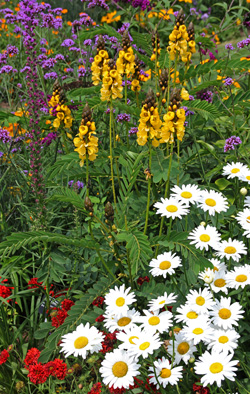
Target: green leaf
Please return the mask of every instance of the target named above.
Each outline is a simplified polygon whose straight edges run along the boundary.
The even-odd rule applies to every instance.
[[[209,119],[214,120],[221,116],[221,113],[217,110],[216,106],[204,100],[205,101],[198,100],[194,100],[192,101],[183,101],[182,105],[188,107],[188,109],[198,113],[199,114],[206,119]]]
[[[227,188],[227,186],[232,185],[232,183],[226,179],[224,178],[219,178],[221,179],[217,179],[215,182],[215,183],[219,189],[219,190],[223,190]]]

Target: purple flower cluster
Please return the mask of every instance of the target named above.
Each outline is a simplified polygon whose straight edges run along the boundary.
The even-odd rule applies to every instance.
[[[237,47],[240,48],[244,48],[244,47],[249,45],[250,43],[250,36],[248,36],[248,38],[241,41],[237,43]]]
[[[79,180],[75,182],[76,181],[72,180],[68,182],[68,186],[72,188],[73,186],[73,188],[77,188],[79,190],[84,188],[84,183],[80,181]]]
[[[107,5],[105,0],[80,0],[83,2],[88,2],[88,8],[93,8],[97,6],[101,7],[107,10],[109,10],[109,6]]]
[[[19,53],[19,49],[15,46],[11,45],[8,45],[6,49],[7,50],[7,54],[13,56],[18,54]]]
[[[223,81],[223,82],[225,86],[231,86],[234,82],[232,78],[228,77]]]
[[[4,144],[10,142],[11,140],[11,136],[9,134],[8,130],[4,129],[5,128],[0,128],[0,142],[1,140]]]
[[[213,98],[213,94],[212,91],[210,91],[206,89],[205,89],[203,90],[202,90],[196,93],[196,98],[202,100],[209,102],[207,103],[212,103]]]
[[[224,152],[231,151],[229,150],[234,150],[236,146],[242,143],[241,139],[239,138],[241,137],[231,136],[230,138],[226,139],[226,142],[224,148]]]
[[[17,71],[17,69],[15,69],[11,66],[10,65],[7,65],[3,66],[0,70],[0,74],[7,73],[7,74],[12,73],[16,73]]]
[[[52,72],[44,74],[44,79],[46,80],[50,79],[55,80],[59,77],[58,76],[56,72]]]
[[[41,143],[44,144],[46,144],[46,146],[49,146],[52,142],[54,140],[57,138],[57,134],[53,132],[49,133],[46,137],[42,139]]]
[[[125,113],[120,113],[122,114],[118,114],[116,119],[118,120],[116,121],[120,123],[125,122],[129,122],[131,120],[131,116],[130,115]]]
[[[231,43],[229,43],[225,45],[225,49],[230,50],[228,51],[233,50],[235,49]]]
[[[194,115],[194,112],[188,109],[188,107],[184,106],[181,108],[185,110],[185,116]]]
[[[64,47],[72,47],[70,46],[74,45],[74,41],[71,39],[66,39],[62,42],[61,46]]]
[[[136,127],[132,127],[129,131],[129,135],[136,134],[138,132],[138,128]]]

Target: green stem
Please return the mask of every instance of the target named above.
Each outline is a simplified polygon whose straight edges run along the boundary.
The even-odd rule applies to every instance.
[[[64,144],[64,147],[67,154],[71,153],[69,151],[69,149],[67,143],[66,134],[65,136],[65,132],[62,128],[61,132]]]
[[[177,182],[177,186],[179,186],[179,181],[180,165],[180,142],[178,138],[177,140],[177,152],[178,168]]]
[[[171,148],[169,160],[169,166],[168,171],[167,180],[165,188],[164,198],[167,198],[169,186],[170,180],[170,176],[172,163],[173,155],[173,144],[171,144]],[[159,234],[159,238],[162,235],[164,219],[164,215],[161,219]],[[157,245],[155,253],[155,257],[157,257],[159,246],[160,245]]]
[[[116,279],[116,277],[110,270],[106,264],[98,249],[96,249],[96,251],[98,255],[98,256],[107,272],[115,279]],[[89,225],[89,229],[91,237],[92,238],[94,242],[96,242],[94,237],[91,224],[91,220],[90,219],[88,223]]]
[[[137,107],[140,108],[139,103],[139,95],[137,91],[136,94],[136,99]]]
[[[148,178],[148,189],[147,202],[146,215],[144,231],[144,235],[146,235],[147,231],[148,222],[149,214],[150,198],[151,190],[151,171],[152,153],[152,144],[150,139],[149,142],[149,172],[150,174]]]
[[[127,105],[127,74],[125,74],[125,105]],[[126,128],[126,134],[127,148],[129,148],[129,142],[128,127],[128,122],[125,122]]]
[[[113,159],[112,142],[112,112],[113,110],[112,101],[111,99],[110,112],[110,128],[109,132],[110,144],[110,158],[111,172],[112,188],[113,194],[113,198],[115,206],[115,210],[117,211],[116,203],[116,199],[115,188],[114,181],[113,164]]]
[[[177,65],[178,56],[176,53],[175,58],[174,73],[174,89],[176,85],[176,79]]]
[[[89,166],[88,153],[86,153],[86,194],[88,198],[89,196]]]

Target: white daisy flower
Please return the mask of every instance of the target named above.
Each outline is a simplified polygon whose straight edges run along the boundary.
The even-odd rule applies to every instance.
[[[156,385],[156,388],[159,389],[161,384],[164,389],[168,384],[172,385],[176,385],[178,382],[182,377],[182,367],[174,367],[176,368],[171,367],[171,362],[167,359],[165,357],[161,357],[163,358],[158,360],[154,362],[154,368],[153,366],[149,368],[150,373],[149,376],[149,383],[152,384]]]
[[[162,341],[161,341],[158,333],[153,334],[150,332],[143,332],[143,330],[139,338],[140,339],[134,338],[133,341],[135,345],[135,346],[131,347],[128,349],[129,353],[137,359],[141,356],[144,358],[148,358],[148,355],[153,353],[153,352],[161,347],[162,343]]]
[[[164,254],[158,255],[156,259],[150,260],[152,261],[148,265],[153,268],[149,272],[154,276],[163,276],[165,279],[167,274],[171,275],[175,273],[175,268],[179,267],[181,264],[181,259],[175,254],[170,253],[172,252],[165,252]]]
[[[250,208],[245,208],[245,209],[237,214],[236,219],[238,222],[243,228],[244,229],[250,229]]]
[[[81,324],[77,327],[75,331],[62,336],[62,341],[60,345],[63,348],[59,351],[64,353],[66,358],[71,355],[75,357],[81,356],[85,359],[88,353],[92,353],[97,352],[102,349],[102,343],[104,339],[103,334],[98,331],[93,325],[91,328],[89,323],[86,323],[86,325]]]
[[[140,313],[133,308],[132,310],[128,310],[126,313],[122,314],[115,315],[109,314],[104,314],[104,326],[112,333],[117,330],[122,330],[126,331],[129,329],[134,328],[139,321]]]
[[[220,261],[220,260],[213,258],[209,259],[209,261],[213,264],[213,268],[214,272],[219,271],[225,271],[226,269],[227,268],[225,263]]]
[[[141,327],[145,329],[145,331],[149,331],[150,333],[154,333],[157,331],[161,333],[168,331],[169,328],[172,324],[172,313],[168,311],[163,312],[159,313],[160,312],[156,311],[153,313],[146,310],[143,310],[145,316],[141,316],[139,319],[142,324]]]
[[[189,321],[188,326],[184,327],[182,331],[184,338],[188,341],[192,341],[193,339],[194,345],[195,345],[202,341],[206,343],[209,343],[213,337],[213,334],[214,330],[211,326],[207,319],[208,317],[205,315],[200,315],[198,318],[192,321]]]
[[[206,268],[205,270],[199,273],[198,277],[203,280],[206,284],[209,284],[213,282],[215,275],[214,270],[210,268]]]
[[[218,351],[225,351],[230,353],[234,353],[235,350],[238,346],[238,340],[241,336],[234,330],[225,330],[219,329],[214,331],[214,336],[210,343],[208,345],[208,350],[212,348],[212,349],[216,349]]]
[[[156,311],[160,309],[166,305],[172,304],[176,302],[177,295],[174,295],[174,293],[170,293],[169,296],[166,291],[163,296],[159,296],[158,298],[154,299],[151,300],[148,305],[149,310],[154,311]]]
[[[231,257],[234,261],[238,262],[241,257],[242,254],[247,254],[247,249],[245,245],[242,241],[234,240],[230,239],[229,237],[228,241],[224,240],[217,246],[217,252],[214,254],[222,258],[226,257],[229,260]]]
[[[207,224],[206,229],[202,224],[195,229],[191,231],[188,237],[188,239],[192,239],[191,240],[190,244],[194,244],[196,248],[201,250],[205,249],[207,251],[209,248],[209,246],[216,250],[216,248],[217,244],[221,241],[220,234],[215,227],[208,225]]]
[[[184,336],[181,330],[178,334],[175,334],[175,338],[173,342],[171,339],[167,348],[167,352],[173,357],[174,357],[174,361],[173,363],[174,365],[178,364],[182,361],[187,364],[190,358],[194,356],[194,351],[195,353],[197,349],[192,340],[191,341],[187,341]]]
[[[228,289],[226,276],[226,272],[221,270],[219,271],[215,271],[215,274],[213,282],[210,284],[211,288],[211,290],[215,293],[217,293],[221,291],[225,293],[226,294],[228,293]]]
[[[250,170],[247,168],[248,169],[244,170],[243,171],[239,177],[240,180],[248,183],[249,185],[250,183]]]
[[[245,286],[250,284],[250,265],[246,265],[239,267],[235,267],[234,270],[228,272],[226,276],[227,284],[229,288],[231,288],[238,289],[239,287],[244,288]]]
[[[215,304],[214,300],[213,302],[213,297],[210,291],[206,288],[202,289],[204,290],[199,289],[199,291],[195,290],[190,290],[190,291],[186,298],[187,300],[186,304],[188,305],[195,311],[199,314],[207,314],[209,309],[210,310],[214,308],[213,307]]]
[[[160,216],[165,216],[168,218],[172,217],[171,218],[175,219],[177,217],[181,219],[181,218],[187,214],[188,214],[189,210],[187,204],[185,204],[177,199],[173,197],[171,197],[168,199],[161,198],[161,202],[158,202],[153,205],[158,209],[156,213],[162,215]]]
[[[115,289],[111,289],[107,295],[105,297],[105,301],[104,301],[107,306],[107,312],[111,313],[112,314],[123,314],[127,312],[129,308],[129,304],[130,305],[136,301],[135,295],[134,292],[129,293],[131,288],[130,287],[126,289],[124,284],[119,288],[115,285]]]
[[[139,339],[142,333],[142,329],[139,327],[137,326],[126,330],[126,332],[118,332],[116,335],[117,339],[122,342],[119,346],[120,349],[129,349],[135,345],[134,340],[135,339]]]
[[[250,207],[250,196],[246,196],[245,200],[244,201],[244,207]]]
[[[134,384],[134,377],[140,374],[139,369],[140,365],[135,362],[133,357],[131,357],[128,353],[124,351],[119,349],[115,349],[112,353],[106,353],[105,358],[102,362],[100,370],[99,370],[102,376],[103,383],[109,387],[113,386],[114,389],[118,388],[122,388],[129,389],[129,386]]]
[[[211,216],[215,215],[215,213],[226,212],[228,208],[228,204],[226,198],[224,198],[222,194],[213,190],[209,191],[205,190],[201,192],[201,196],[198,202],[198,207],[200,207],[204,212],[208,211]]]
[[[199,375],[203,375],[201,378],[201,382],[204,386],[211,385],[216,382],[216,386],[221,387],[221,383],[225,378],[234,381],[235,379],[235,371],[238,369],[234,366],[238,364],[238,360],[231,361],[233,354],[229,354],[226,352],[221,352],[214,350],[210,354],[207,350],[202,356],[200,356],[198,362],[197,360],[194,367],[195,373]]]
[[[248,170],[247,166],[246,166],[239,162],[235,163],[234,162],[232,163],[227,165],[223,167],[223,170],[222,175],[227,176],[228,179],[235,178],[235,177],[240,178],[243,173],[247,170]]]
[[[180,322],[182,322],[188,324],[189,322],[194,320],[198,318],[199,314],[198,312],[194,310],[194,308],[187,304],[181,306],[176,309],[175,319],[177,323]]]
[[[244,311],[241,306],[238,302],[235,302],[231,304],[231,297],[225,298],[227,297],[221,297],[221,300],[216,300],[216,307],[215,305],[213,311],[210,312],[211,319],[213,324],[224,329],[232,329],[233,325],[237,326],[238,324],[238,320],[242,318],[243,318]]]
[[[185,203],[189,203],[193,204],[196,203],[200,196],[201,192],[197,185],[193,185],[189,184],[187,185],[183,185],[180,187],[176,185],[171,189],[171,197],[175,198]]]

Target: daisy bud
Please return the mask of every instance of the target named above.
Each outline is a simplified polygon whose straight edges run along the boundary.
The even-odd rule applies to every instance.
[[[22,381],[18,381],[16,384],[16,389],[18,392],[22,391],[25,386],[25,383]]]
[[[248,195],[247,194],[247,189],[244,187],[240,189],[240,194],[244,196]]]
[[[203,221],[199,224],[205,227],[206,226],[206,222]]]
[[[211,269],[209,268],[207,269],[203,272],[199,274],[199,278],[201,278],[205,283],[209,284],[213,282],[215,275],[214,271]]]
[[[195,358],[194,357],[190,357],[189,360],[190,363],[194,363],[195,362]]]

